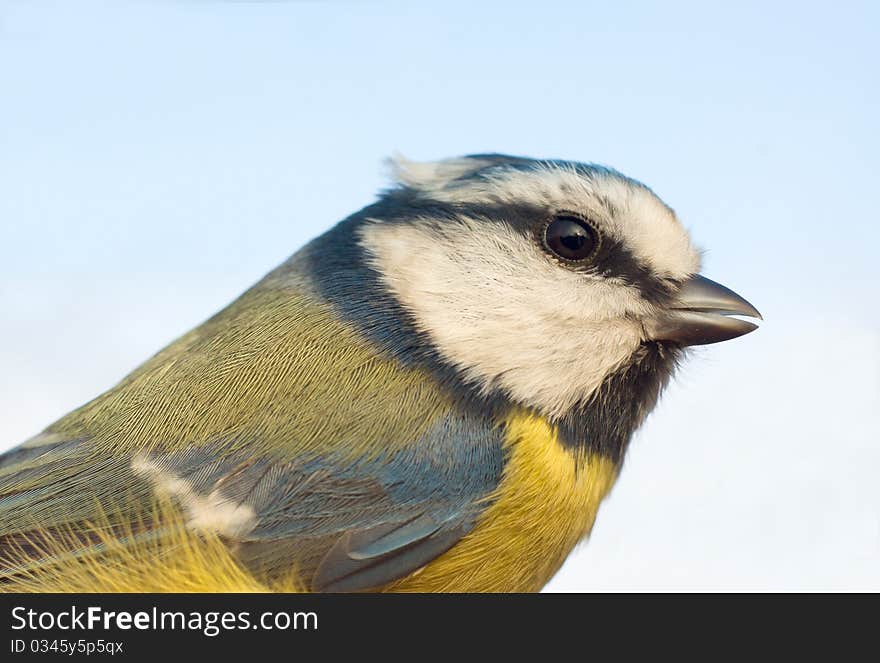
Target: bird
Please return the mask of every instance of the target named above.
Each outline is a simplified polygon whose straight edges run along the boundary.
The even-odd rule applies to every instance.
[[[225,308],[163,349],[113,387],[0,457],[0,591],[62,591],[539,592],[591,530],[600,505],[619,476],[628,446],[691,347],[730,340],[755,330],[760,314],[745,298],[700,274],[702,254],[673,210],[647,186],[608,167],[585,162],[536,159],[492,153],[416,163],[398,155],[389,160],[392,182],[375,200],[306,244]]]

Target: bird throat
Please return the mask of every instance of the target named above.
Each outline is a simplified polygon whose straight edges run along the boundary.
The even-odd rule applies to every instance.
[[[650,342],[641,345],[628,362],[607,376],[587,401],[577,404],[557,422],[561,444],[569,448],[582,449],[609,459],[618,464],[622,463],[630,439],[656,404],[662,391],[674,373],[683,351],[679,346]]]

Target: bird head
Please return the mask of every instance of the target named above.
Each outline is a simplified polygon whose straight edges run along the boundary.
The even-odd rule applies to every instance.
[[[565,161],[543,161],[500,155],[476,155],[430,163],[414,163],[398,157],[390,163],[397,183],[379,202],[356,215],[353,231],[365,262],[423,340],[447,365],[486,393],[497,392],[557,419],[594,398],[608,379],[625,371],[647,354],[662,354],[662,366],[671,366],[684,347],[732,339],[757,327],[732,315],[761,317],[754,307],[730,290],[700,275],[700,254],[674,212],[646,186],[606,167]]]

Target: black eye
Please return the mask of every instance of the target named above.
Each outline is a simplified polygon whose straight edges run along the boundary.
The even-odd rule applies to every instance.
[[[559,215],[547,225],[544,234],[544,242],[547,248],[559,257],[571,261],[579,261],[591,257],[598,245],[598,237],[595,230],[583,220],[575,216]]]

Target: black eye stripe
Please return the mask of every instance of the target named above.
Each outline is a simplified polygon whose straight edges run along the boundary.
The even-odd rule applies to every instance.
[[[679,286],[678,282],[660,277],[654,274],[650,267],[640,260],[620,242],[606,238],[603,242],[601,257],[597,258],[598,272],[605,276],[621,279],[628,284],[638,288],[644,298],[658,305],[667,305],[673,297]]]
[[[557,215],[544,226],[542,240],[546,249],[557,257],[570,262],[582,262],[594,256],[599,246],[599,236],[595,228],[584,219],[572,214],[562,213]]]
[[[589,224],[580,212],[557,210],[554,216],[548,218],[548,211],[544,208],[526,204],[451,203],[423,198],[410,191],[396,191],[356,215],[360,217],[381,217],[388,223],[411,223],[415,216],[435,219],[441,223],[455,223],[457,217],[461,216],[487,223],[505,224],[534,242],[566,268],[621,279],[638,288],[646,299],[660,305],[666,305],[674,295],[677,284],[658,277],[619,240],[610,235],[595,230],[598,243],[594,254],[587,259],[578,261],[561,258],[546,245],[545,232],[550,223],[557,218],[569,216]]]

